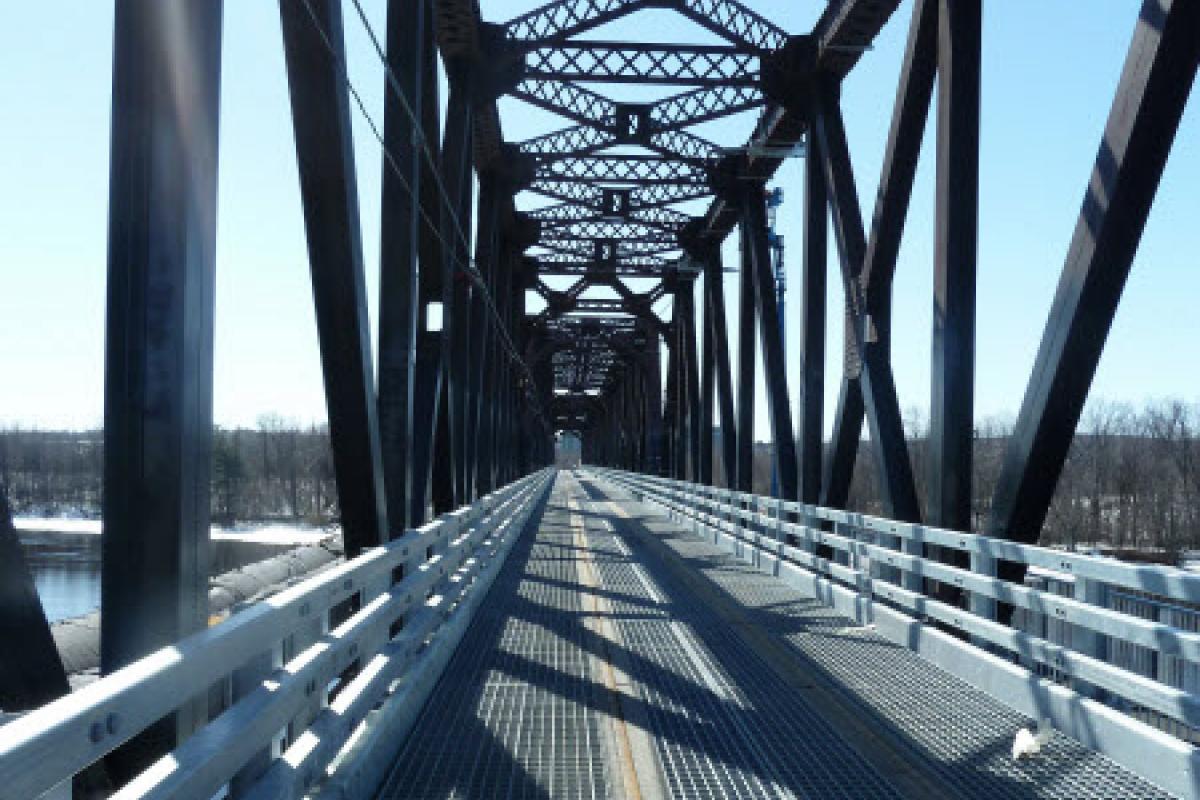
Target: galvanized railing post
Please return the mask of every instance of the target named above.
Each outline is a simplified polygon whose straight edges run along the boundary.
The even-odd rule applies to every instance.
[[[981,592],[969,592],[969,607],[971,613],[988,620],[996,620],[996,600]],[[970,555],[970,568],[973,573],[995,579],[997,575],[997,563],[996,559],[986,554],[972,551]],[[985,647],[987,643],[978,637],[972,637],[972,641],[978,646]]]
[[[1070,633],[1072,649],[1102,661],[1106,660],[1108,648],[1107,637],[1103,634],[1085,626],[1073,625]],[[1108,608],[1108,587],[1102,582],[1076,575],[1075,582],[1075,599],[1100,608]],[[1100,692],[1090,684],[1075,680],[1072,686],[1081,694],[1092,697],[1098,697]]]

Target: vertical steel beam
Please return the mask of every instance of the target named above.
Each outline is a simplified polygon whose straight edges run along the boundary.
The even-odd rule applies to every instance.
[[[470,179],[472,118],[469,86],[465,77],[456,71],[451,75],[442,150],[441,175],[446,195],[439,200],[443,264],[442,303],[442,351],[443,377],[439,401],[441,409],[447,416],[444,422],[440,418],[433,456],[434,510],[439,514],[465,502],[467,375],[470,285],[465,271],[469,247],[472,188]]]
[[[470,314],[470,338],[467,344],[466,452],[465,457],[467,499],[473,501],[477,495],[483,408],[482,394],[485,366],[487,362],[493,335],[491,314],[481,287],[472,285],[469,304]],[[480,178],[477,217],[478,226],[475,253],[475,261],[488,292],[492,290],[498,257],[497,246],[497,234],[499,210],[499,187],[495,176],[485,174]]]
[[[977,254],[981,31],[981,0],[939,0],[937,142],[932,386],[929,445],[930,459],[928,510],[931,523],[946,528],[969,531],[971,525],[975,325]]]
[[[1048,509],[1181,118],[1195,77],[1200,51],[1200,4],[1190,0],[1146,0],[1137,24],[1029,382],[996,488],[989,528],[991,534],[1027,542],[1036,542]]]
[[[737,374],[737,464],[735,484],[738,490],[745,492],[753,491],[753,462],[755,379],[755,282],[754,268],[750,253],[751,248],[746,227],[742,224],[739,228],[741,245],[740,252],[739,315],[738,328],[739,332]]]
[[[385,80],[384,119],[384,143],[392,158],[383,160],[381,218],[379,306],[378,411],[389,537],[400,536],[411,518],[410,469],[413,411],[413,373],[416,352],[418,309],[418,267],[419,263],[421,143],[412,136],[414,124],[404,107],[405,103],[420,120],[423,99],[421,93],[426,0],[389,0],[387,11],[387,66],[390,74]]]
[[[421,31],[421,56],[419,61],[421,138],[434,157],[420,162],[419,189],[420,202],[426,213],[419,222],[418,235],[419,260],[415,366],[413,372],[413,419],[411,445],[409,522],[416,527],[427,519],[431,501],[432,465],[437,433],[440,428],[441,396],[444,376],[441,329],[431,330],[430,310],[433,304],[441,304],[444,283],[442,246],[436,224],[441,206],[436,171],[441,163],[440,138],[441,127],[436,49],[430,0],[422,0],[424,24]]]
[[[681,479],[680,464],[683,449],[681,445],[680,394],[679,368],[680,354],[679,315],[678,304],[676,300],[672,305],[671,319],[669,325],[669,341],[667,353],[665,392],[665,409],[663,417],[663,426],[665,434],[664,455],[666,459],[667,476],[676,479]]]
[[[825,462],[820,499],[820,505],[836,508],[844,508],[847,504],[865,413],[865,409],[859,367],[855,367],[856,372],[842,376],[828,455]],[[857,352],[853,344],[853,333],[848,322],[845,333],[845,341],[849,342],[846,357],[857,359]]]
[[[207,625],[208,615],[209,501],[219,97],[222,20],[222,2],[194,3],[183,0],[133,0],[117,4],[115,18],[108,256],[105,386],[101,670],[106,675]],[[174,716],[151,728],[113,762],[129,762],[116,775],[122,779],[171,748],[206,719],[191,703]]]
[[[704,264],[705,274],[706,312],[705,317],[706,327],[713,340],[718,405],[721,427],[722,453],[725,485],[731,488],[736,485],[737,457],[737,433],[727,332],[723,279],[720,251],[714,247],[706,255]]]
[[[663,443],[663,394],[661,372],[661,341],[658,331],[652,326],[641,323],[646,335],[645,349],[641,357],[645,391],[644,402],[646,417],[645,442],[647,457],[647,467],[651,474],[666,475],[668,466]]]
[[[501,340],[502,332],[494,326],[505,326],[507,317],[508,287],[510,276],[512,253],[505,238],[498,232],[496,241],[497,249],[492,286],[497,312],[500,319],[492,322],[489,350],[486,356],[481,391],[478,490],[480,495],[487,494],[497,486],[495,456],[497,451],[498,421],[502,401],[503,373],[502,365],[508,359]]]
[[[700,481],[700,471],[703,429],[701,423],[701,403],[697,357],[697,349],[695,313],[695,280],[690,278],[682,281],[676,297],[680,303],[681,319],[681,354],[683,358],[683,373],[681,384],[685,391],[685,408],[687,423],[687,438],[685,442],[690,470],[687,478],[693,481]]]
[[[461,65],[452,65],[442,152],[442,175],[447,197],[442,206],[442,232],[446,279],[443,289],[443,358],[446,368],[444,387],[447,395],[445,408],[450,412],[448,423],[450,452],[435,452],[435,471],[437,458],[449,459],[454,499],[452,506],[466,502],[468,377],[467,363],[469,354],[471,286],[466,271],[466,262],[470,258],[471,208],[473,189],[471,180],[472,134],[472,117],[470,77]]]
[[[786,499],[795,499],[797,495],[797,465],[794,434],[786,378],[786,370],[774,279],[767,236],[767,221],[764,187],[760,184],[752,183],[741,204],[745,241],[749,246],[750,263],[753,268],[760,343],[763,355],[765,384],[772,435],[774,464],[780,496]]]
[[[805,167],[805,199],[803,267],[800,304],[801,316],[797,435],[799,456],[799,499],[805,503],[817,503],[820,499],[823,458],[823,426],[826,317],[827,241],[828,214],[827,198],[817,142],[811,137]]]
[[[372,364],[349,98],[344,72],[344,40],[340,2],[325,0],[307,5],[290,0],[281,0],[280,9],[301,189],[333,457],[346,552],[351,557],[386,540],[387,529],[381,455]]]
[[[713,411],[716,376],[714,339],[709,318],[710,314],[706,310],[702,333],[702,349],[700,361],[701,377],[699,427],[699,467],[697,480],[706,485],[713,485]],[[702,298],[706,298],[710,290],[706,275]]]

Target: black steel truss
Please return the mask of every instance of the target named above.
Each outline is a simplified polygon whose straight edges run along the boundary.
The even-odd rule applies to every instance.
[[[471,0],[388,0],[385,62],[389,79],[381,137],[388,156],[382,183],[378,358],[372,358],[341,1],[280,3],[287,77],[336,483],[347,550],[350,556],[551,461],[553,426],[581,432],[588,460],[711,482],[719,455],[727,484],[752,489],[755,364],[762,356],[780,494],[844,506],[864,423],[869,424],[878,479],[890,516],[916,521],[923,510],[917,486],[929,486],[924,508],[936,526],[970,526],[982,0],[915,0],[874,210],[868,227],[861,212],[841,106],[840,84],[894,13],[900,0],[829,0],[812,31],[792,37],[734,0],[558,0],[500,26],[485,26]],[[221,3],[186,3],[168,25],[159,3],[116,4],[110,232],[105,411],[103,606],[102,669],[110,671],[204,625],[207,540]],[[1039,536],[1200,64],[1200,4],[1193,0],[1145,0],[1134,33],[992,503],[988,533],[1031,543]],[[917,481],[904,439],[890,357],[891,285],[934,89],[938,92],[929,480]],[[808,145],[796,434],[767,250],[762,187],[801,141]],[[831,219],[847,306],[841,389],[830,445],[822,441],[827,226]],[[720,36],[721,46],[584,41],[574,37],[647,7],[672,10]],[[504,143],[496,99],[505,93],[555,113],[567,127],[517,144]],[[737,351],[730,353],[720,246],[736,227],[742,239]],[[726,151],[688,129],[746,111],[760,112],[744,147]],[[680,92],[653,102],[616,100],[579,83],[681,85]],[[147,764],[196,726],[187,706],[158,725]],[[515,197],[526,189],[561,202],[519,214]],[[707,198],[709,209],[697,219],[674,205]],[[450,91],[443,120],[439,51]],[[525,309],[530,289],[547,303],[537,314]],[[716,407],[722,436],[719,452],[709,437]],[[551,288],[550,276],[575,277],[567,289]],[[652,279],[652,287],[635,292],[626,278]]]
[[[730,153],[689,130],[693,125],[765,107],[764,74],[789,40],[785,33],[738,3],[721,0],[657,0],[653,6],[669,8],[718,34],[728,44],[712,45],[584,40],[572,37],[651,5],[647,1],[568,1],[549,4],[504,25],[503,46],[493,48],[502,62],[515,65],[507,94],[567,119],[571,126],[517,144],[529,162],[519,187],[560,203],[528,212],[538,229],[525,264],[529,275],[574,275],[583,278],[566,291],[554,291],[537,279],[529,283],[544,299],[547,307],[530,319],[537,323],[581,315],[639,319],[652,335],[664,335],[674,350],[687,350],[669,363],[666,382],[680,408],[699,408],[699,373],[696,347],[685,347],[687,337],[696,335],[694,303],[676,284],[701,271],[685,255],[701,222],[673,207],[678,203],[702,198],[718,202],[718,193],[737,186],[736,162],[730,172]],[[651,102],[624,102],[580,84],[587,82],[680,85],[684,90]],[[605,377],[585,382],[593,390],[617,391],[612,381],[613,362],[591,356],[559,356],[559,364],[570,365],[572,386],[581,385],[583,369]],[[625,364],[624,372],[637,375],[638,386],[619,390],[647,401],[646,385],[662,377],[644,358]],[[685,425],[696,446],[685,449],[693,466],[700,460],[699,410],[671,423]],[[666,327],[648,307],[668,295],[685,306]],[[653,290],[636,296],[615,279],[619,276],[659,279]],[[617,289],[620,299],[597,300],[579,296],[589,285],[607,283]],[[637,446],[646,454],[660,450],[665,458],[674,450],[648,444],[644,435]],[[655,424],[658,414],[641,414],[644,424]],[[620,154],[605,151],[622,146]]]

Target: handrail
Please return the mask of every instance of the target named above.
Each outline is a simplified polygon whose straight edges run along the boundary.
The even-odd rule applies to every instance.
[[[552,479],[552,471],[542,469],[400,537],[251,606],[214,627],[193,634],[83,688],[0,727],[0,800],[35,798],[95,762],[156,721],[264,655],[270,655],[275,668],[260,669],[261,681],[214,720],[124,788],[116,797],[213,796],[259,751],[278,753],[301,740],[311,724],[328,724],[326,687],[340,678],[339,690],[356,681],[356,708],[362,718],[448,615],[454,603],[484,567],[495,568]],[[306,758],[310,780],[336,755],[338,748],[323,740],[319,758]]]
[[[1132,644],[1193,663],[1200,662],[1200,634],[1106,606],[1107,592],[1116,587],[1160,595],[1164,602],[1196,602],[1200,597],[1200,576],[1173,567],[1128,564],[1112,560],[842,511],[653,476],[589,467],[589,471],[632,490],[682,518],[753,545],[784,561],[831,580],[865,599],[885,601],[918,619],[930,619],[1017,658],[1055,669],[1092,695],[1091,686],[1133,705],[1151,709],[1191,727],[1200,729],[1200,695],[1105,661],[1106,640]],[[1055,643],[994,621],[994,602],[1005,602],[1068,624],[1074,633],[1070,645]],[[1070,597],[1000,579],[994,570],[997,559],[1050,569],[1074,577],[1076,597]],[[905,543],[932,544],[987,558],[975,560],[970,569],[950,565],[883,542],[890,538]],[[968,609],[952,605],[925,591],[925,578],[958,587],[967,597]],[[817,555],[818,544],[833,549],[834,559]],[[832,530],[816,527],[825,522]]]

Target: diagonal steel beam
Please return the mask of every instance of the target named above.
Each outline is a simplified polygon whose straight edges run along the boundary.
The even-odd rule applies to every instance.
[[[597,128],[592,122],[573,126],[529,139],[519,143],[518,147],[521,152],[553,158],[557,158],[588,155],[613,143],[617,137],[610,131]]]
[[[886,352],[890,345],[891,287],[936,75],[937,0],[918,0],[913,9],[881,173],[870,237],[865,250],[859,283],[864,287],[865,303],[881,347]],[[838,507],[843,506],[847,499],[865,413],[859,376],[861,365],[852,331],[853,313],[847,309],[847,325],[845,367],[833,429],[832,446],[826,463],[821,496],[821,503]]]
[[[1187,0],[1146,0],[1142,7],[1041,342],[1014,431],[1007,448],[988,526],[989,534],[1026,542],[1037,541],[1170,151],[1195,77],[1200,51],[1200,4]]]
[[[622,17],[651,4],[651,0],[553,0],[553,1],[513,19],[504,25],[506,37],[517,42],[540,41],[561,41]]]
[[[817,43],[817,64],[822,72],[836,79],[845,76],[869,47],[900,4],[900,0],[830,0],[813,30],[813,35]]]
[[[348,90],[344,75],[345,53],[340,2],[329,0],[304,4],[281,0],[280,8],[303,207],[335,473],[346,551],[351,556],[387,540],[387,526],[381,452],[374,385]]]
[[[774,51],[784,46],[788,38],[787,32],[736,0],[676,0],[674,6],[680,13],[732,43],[765,51]]]
[[[826,85],[813,92],[816,111],[814,132],[818,139],[840,260],[844,287],[851,314],[850,332],[861,361],[860,383],[881,485],[881,493],[888,516],[903,521],[919,521],[920,511],[888,354],[868,313],[860,275],[866,244],[841,113],[836,96]]]
[[[722,85],[714,87],[704,87],[664,98],[654,103],[650,109],[651,131],[669,131],[687,127],[742,112],[759,108],[764,105],[765,99],[757,86],[731,85]]]

